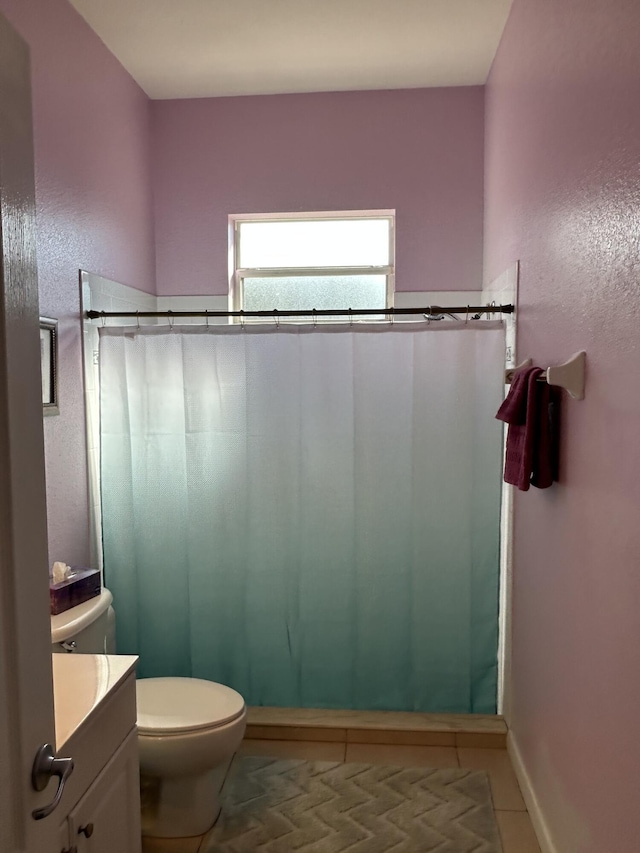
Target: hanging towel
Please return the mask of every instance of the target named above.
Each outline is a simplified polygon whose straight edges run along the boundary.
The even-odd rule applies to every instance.
[[[495,416],[508,424],[504,480],[524,491],[528,490],[531,484],[539,488],[550,487],[555,478],[555,446],[552,413],[556,407],[548,384],[536,381],[543,373],[542,368],[530,367],[516,372],[508,395]]]
[[[559,411],[560,389],[552,387],[546,383],[537,382],[537,398],[538,412],[536,422],[537,433],[535,438],[531,480],[531,485],[541,489],[550,487],[558,478],[559,422]]]

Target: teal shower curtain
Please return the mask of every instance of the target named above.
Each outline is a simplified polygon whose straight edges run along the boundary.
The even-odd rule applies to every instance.
[[[140,674],[198,676],[231,685],[252,705],[495,713],[496,705],[501,427],[494,417],[503,393],[504,333],[501,323],[475,322],[467,324],[375,324],[327,326],[256,326],[101,328],[101,475],[105,580],[114,594],[119,652],[140,654]]]

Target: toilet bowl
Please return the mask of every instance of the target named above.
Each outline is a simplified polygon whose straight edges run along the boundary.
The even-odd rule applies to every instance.
[[[243,698],[231,688],[202,679],[168,677],[140,679],[136,682],[142,801],[142,834],[158,837],[185,837],[205,834],[214,823],[220,811],[219,794],[234,753],[242,741],[246,726],[246,710]]]
[[[219,794],[234,753],[242,741],[246,726],[246,709],[243,697],[229,687],[202,679],[169,677],[141,679],[136,682],[138,733],[141,777],[142,835],[171,838],[202,835],[213,825],[220,811]],[[100,596],[51,618],[52,652],[115,653],[113,613],[111,593],[104,588]]]

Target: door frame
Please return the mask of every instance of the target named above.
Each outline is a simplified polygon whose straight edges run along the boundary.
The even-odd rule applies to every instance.
[[[45,742],[55,744],[55,736],[48,587],[48,559],[42,401],[41,396],[38,292],[36,260],[34,166],[29,52],[26,44],[0,13],[0,747],[3,757],[3,771],[0,775],[0,853],[54,851],[58,826],[56,817],[34,822],[31,811],[51,800],[55,787],[51,784],[39,794],[31,787],[31,768],[38,747]]]

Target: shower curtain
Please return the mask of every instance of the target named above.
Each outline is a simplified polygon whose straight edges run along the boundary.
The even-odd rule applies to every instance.
[[[101,411],[101,472],[105,581],[114,594],[119,652],[140,654],[139,674],[196,676],[234,686],[251,705],[496,713],[501,427],[494,417],[503,393],[504,333],[500,323],[477,322],[466,324],[335,325],[106,328],[100,329]]]

